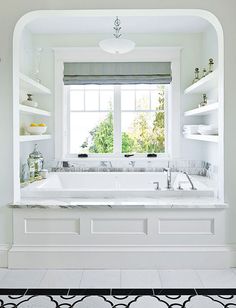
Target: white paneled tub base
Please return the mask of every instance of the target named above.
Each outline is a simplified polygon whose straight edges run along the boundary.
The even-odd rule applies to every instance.
[[[33,209],[14,208],[13,212],[14,234],[14,243],[9,252],[9,268],[77,268],[100,269],[104,268],[111,269],[153,269],[161,268],[165,269],[192,268],[224,268],[229,266],[229,251],[225,244],[224,224],[225,209],[216,208],[208,209],[197,208],[163,209],[105,209]]]

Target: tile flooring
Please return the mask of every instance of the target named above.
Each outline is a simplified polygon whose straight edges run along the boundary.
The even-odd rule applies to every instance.
[[[96,288],[110,288],[108,289],[127,288],[135,289],[140,288],[158,288],[156,289],[166,288],[236,288],[236,269],[212,270],[21,270],[2,269],[0,271],[0,288],[62,288],[81,288],[85,289]]]
[[[146,307],[151,308],[197,308],[201,307],[208,308],[223,308],[225,307],[232,308],[236,306],[236,289],[218,289],[214,290],[204,289],[121,289],[37,289],[19,289],[12,292],[13,289],[0,289],[0,307],[31,308],[57,308],[61,307],[76,308],[112,308],[117,307],[142,308]]]

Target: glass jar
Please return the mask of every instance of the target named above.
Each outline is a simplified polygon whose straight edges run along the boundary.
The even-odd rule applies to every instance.
[[[33,152],[29,154],[28,162],[30,174],[30,178],[32,179],[32,177],[34,178],[40,175],[40,172],[43,168],[43,161],[44,161],[43,157],[41,153],[38,149],[38,145],[36,144],[35,144]]]

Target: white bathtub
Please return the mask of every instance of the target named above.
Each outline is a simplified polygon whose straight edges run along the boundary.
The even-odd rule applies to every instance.
[[[191,190],[190,184],[186,182],[187,178],[184,174],[172,172],[172,190],[167,190],[167,175],[163,172],[67,172],[58,172],[54,173],[50,173],[48,179],[35,182],[21,189],[21,197],[38,197],[55,198],[59,197],[86,198],[100,198],[145,197],[154,198],[166,196],[186,196],[190,197],[210,196],[208,197],[214,196],[214,191],[202,183],[194,177],[192,177],[193,182],[197,190]],[[184,190],[179,190],[178,187],[180,181],[185,181],[183,185]],[[159,182],[160,190],[156,190],[154,182]]]

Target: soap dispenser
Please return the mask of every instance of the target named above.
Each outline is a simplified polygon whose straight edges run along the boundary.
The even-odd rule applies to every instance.
[[[28,162],[30,173],[30,179],[38,177],[40,174],[40,172],[43,168],[43,161],[44,161],[43,157],[41,153],[38,149],[38,145],[36,144],[35,144],[33,152],[29,154]]]

